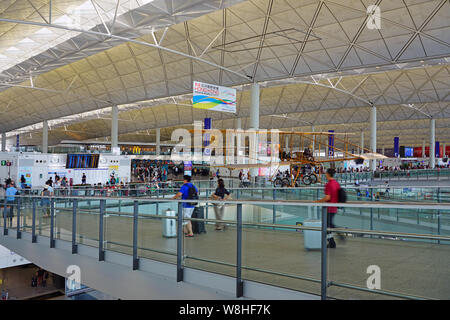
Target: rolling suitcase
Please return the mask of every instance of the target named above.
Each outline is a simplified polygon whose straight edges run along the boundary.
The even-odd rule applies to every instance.
[[[176,225],[177,224],[175,219],[163,219],[162,224],[162,229],[163,227],[162,233],[163,237],[167,238],[171,238],[176,237],[177,230]],[[166,216],[175,217],[176,215],[174,210],[168,209],[164,212]]]
[[[306,250],[310,250],[321,249],[321,231],[305,230],[303,230],[304,234],[304,246]],[[307,220],[303,223],[304,227],[321,227],[321,221],[319,220]]]
[[[192,221],[192,229],[194,234],[197,234],[206,233],[205,222],[203,221]],[[194,211],[191,218],[204,219],[204,207],[195,207]]]

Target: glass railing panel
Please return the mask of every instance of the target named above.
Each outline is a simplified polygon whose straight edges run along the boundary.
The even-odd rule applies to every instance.
[[[56,239],[70,241],[72,240],[73,206],[68,203],[68,199],[64,197],[60,198],[60,197],[53,198],[54,204],[54,238]]]
[[[303,225],[317,221],[316,208],[303,206],[290,206],[276,205],[273,209],[263,206],[254,205],[243,209],[243,215],[244,221],[258,223],[272,223],[272,210],[275,209],[277,216],[276,222],[281,227],[262,227],[248,226],[243,229],[243,278],[249,280],[256,281],[314,294],[320,294],[320,284],[316,282],[320,277],[320,245],[318,248],[305,246],[304,236],[303,232],[290,229],[282,228],[281,225]],[[320,221],[315,223],[320,226]]]
[[[142,257],[159,261],[171,263],[176,263],[177,235],[177,219],[162,219],[158,217],[168,216],[176,218],[177,212],[177,203],[171,202],[161,202],[139,201],[138,210],[138,235],[137,239],[138,257]],[[159,216],[154,218],[153,215]]]
[[[183,236],[184,260],[184,266],[231,276],[235,276],[236,272],[235,268],[236,262],[236,226],[228,222],[236,220],[236,205],[224,205],[226,206],[216,207],[218,214],[217,218],[221,218],[223,222],[219,224],[199,222],[192,221],[194,230],[205,230],[205,233],[195,234],[193,238]],[[209,207],[209,219],[216,219],[214,207]],[[199,210],[205,215],[205,206],[201,202]],[[216,228],[222,228],[222,230],[216,230]]]
[[[76,224],[76,243],[82,244],[94,247],[98,247],[99,240],[100,206],[100,200],[93,198],[89,198],[85,199],[78,199],[77,209]],[[70,208],[73,204],[73,199],[71,199],[67,205]],[[107,205],[105,207],[105,211],[109,209]],[[105,217],[103,220],[105,221]]]
[[[50,237],[50,229],[51,221],[50,217],[51,211],[51,199],[47,197],[36,197],[36,235],[41,236]]]
[[[329,248],[327,257],[328,275],[328,280],[335,284],[329,288],[328,293],[330,297],[341,299],[393,299],[397,297],[378,295],[367,289],[374,288],[407,296],[431,298],[436,299],[447,299],[450,295],[447,266],[450,261],[450,242],[425,239],[413,239],[399,235],[380,235],[349,236],[342,240],[334,233],[336,248]],[[408,210],[386,209],[376,208],[372,214],[376,217],[373,229],[388,232],[394,232],[436,235],[449,235],[448,230],[438,229],[438,215],[437,210]],[[375,269],[380,275],[379,282],[375,281],[373,275]],[[382,223],[377,220],[379,216],[386,221]],[[354,290],[355,286],[367,291]],[[386,223],[389,219],[391,221],[390,225]],[[346,287],[338,286],[342,284]]]

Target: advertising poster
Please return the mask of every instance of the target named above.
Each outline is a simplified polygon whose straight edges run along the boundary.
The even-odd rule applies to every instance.
[[[184,175],[187,175],[192,176],[192,162],[190,161],[184,161]]]
[[[32,168],[30,167],[20,167],[19,170],[19,180],[22,176],[22,174],[25,178],[25,182],[28,186],[32,186]]]
[[[119,166],[117,165],[110,165],[108,168],[108,179],[112,176],[110,175],[114,175],[114,176],[117,180],[119,173]]]
[[[204,109],[214,111],[236,113],[236,89],[198,82],[195,81],[193,84],[193,108]]]

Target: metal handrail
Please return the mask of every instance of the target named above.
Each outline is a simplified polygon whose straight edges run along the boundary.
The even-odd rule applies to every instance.
[[[152,198],[144,199],[137,197],[108,197],[106,200],[105,197],[87,196],[48,196],[26,195],[15,195],[16,198],[33,198],[40,199],[44,198],[53,199],[62,199],[90,201],[108,200],[113,201],[119,200],[126,201],[146,201],[162,203],[172,202],[175,203],[189,203],[193,202],[219,204],[220,205],[236,205],[238,204],[288,206],[313,207],[328,207],[351,208],[357,208],[368,209],[372,208],[387,209],[412,209],[445,210],[443,211],[450,210],[450,203],[431,203],[411,202],[407,203],[401,202],[376,202],[372,201],[368,202],[325,203],[319,203],[306,200],[243,200],[239,199],[225,200],[212,200],[208,198],[201,198],[197,200],[186,200],[166,198]]]
[[[139,218],[176,219],[178,228],[177,245],[177,281],[183,281],[182,249],[182,237],[181,226],[183,221],[202,221],[212,223],[219,222],[236,225],[236,234],[238,235],[237,248],[238,257],[236,266],[237,274],[237,297],[242,296],[242,279],[240,269],[251,269],[242,265],[242,261],[240,257],[242,253],[242,226],[251,226],[286,229],[320,231],[322,239],[321,267],[322,271],[321,282],[321,297],[326,300],[327,287],[332,285],[339,286],[345,286],[353,289],[367,291],[363,288],[340,283],[327,281],[326,246],[326,232],[334,232],[352,234],[358,234],[382,237],[391,237],[450,241],[450,236],[420,234],[333,228],[327,228],[326,223],[327,207],[360,208],[368,208],[421,209],[436,210],[439,215],[450,213],[450,204],[398,203],[376,203],[372,202],[358,203],[342,203],[336,204],[305,201],[241,200],[222,200],[200,199],[195,202],[210,204],[222,204],[237,205],[237,213],[242,212],[242,205],[259,205],[311,207],[322,207],[322,228],[263,223],[243,222],[241,213],[237,215],[237,220],[228,220],[184,218],[181,213],[182,203],[194,201],[190,200],[154,199],[146,199],[131,197],[109,197],[110,201],[122,200],[134,203],[134,212],[126,215],[133,218],[133,269],[138,268],[139,262],[137,255],[137,227]],[[120,213],[105,210],[107,198],[101,197],[80,197],[68,196],[60,197],[56,196],[48,197],[29,195],[14,196],[20,199],[29,198],[33,204],[33,210],[32,241],[35,242],[35,222],[36,199],[49,198],[51,202],[50,239],[50,248],[55,246],[53,229],[56,210],[70,210],[70,209],[55,207],[55,199],[68,199],[73,201],[73,218],[75,220],[78,201],[100,201],[99,212],[100,220],[99,243],[99,259],[104,261],[103,220],[105,214],[112,215],[120,215]],[[138,214],[139,204],[144,202],[159,203],[176,203],[178,207],[178,213],[176,217],[170,217],[152,214]],[[368,290],[375,293],[414,299],[421,298],[385,291]],[[74,237],[76,224],[72,223],[72,252],[76,254],[76,237]],[[4,235],[7,235],[6,216],[4,216],[5,222],[3,226]],[[18,240],[20,233],[20,226],[19,221],[16,228]],[[78,212],[93,211],[79,208]],[[275,273],[272,271],[264,270],[260,272]],[[20,220],[20,211],[18,211],[18,221]],[[193,259],[200,259],[193,257],[187,257]]]

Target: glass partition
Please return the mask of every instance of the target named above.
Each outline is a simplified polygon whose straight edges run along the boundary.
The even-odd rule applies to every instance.
[[[234,201],[210,201],[207,196],[214,190],[206,188],[203,192],[195,218],[182,217],[183,222],[192,224],[202,233],[196,233],[192,238],[178,232],[179,201],[168,199],[174,194],[173,190],[150,192],[143,196],[132,197],[108,196],[65,196],[45,197],[33,195],[20,195],[15,203],[3,202],[3,211],[13,206],[13,217],[4,216],[0,224],[13,232],[19,225],[21,232],[34,232],[43,239],[53,236],[56,241],[72,241],[72,233],[75,228],[75,243],[129,255],[137,258],[153,260],[230,276],[264,283],[319,295],[323,293],[324,280],[322,270],[327,269],[327,297],[342,299],[430,298],[445,299],[450,298],[448,270],[450,259],[450,204],[446,201],[449,188],[418,188],[411,191],[416,195],[411,198],[423,202],[412,203],[402,192],[390,191],[394,201],[381,196],[382,187],[370,189],[369,198],[358,194],[356,189],[347,189],[350,202],[338,205],[339,209],[334,218],[334,228],[328,228],[328,236],[335,240],[336,248],[324,248],[321,244],[327,237],[322,221],[324,205],[312,202],[324,196],[320,188],[275,189],[267,188],[254,189],[250,188],[232,189]],[[381,283],[370,275],[381,271]],[[424,194],[431,194],[431,199],[422,199]],[[354,201],[359,197],[369,201]]]

